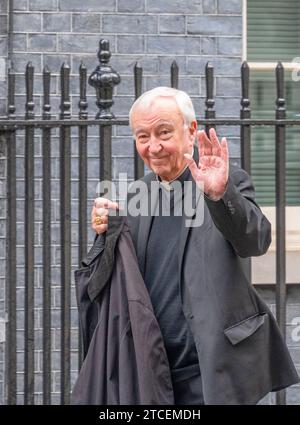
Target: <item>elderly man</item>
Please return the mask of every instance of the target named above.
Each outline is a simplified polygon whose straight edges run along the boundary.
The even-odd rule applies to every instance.
[[[151,181],[160,181],[159,199],[163,200],[167,192],[173,201],[170,214],[166,217],[160,209],[158,214],[128,217],[130,228],[140,267],[163,337],[170,366],[176,404],[255,404],[268,392],[278,390],[300,381],[272,313],[243,274],[242,258],[261,255],[267,251],[271,240],[271,226],[254,200],[254,189],[249,176],[244,170],[230,165],[227,142],[224,137],[220,143],[214,129],[210,129],[208,136],[204,130],[197,132],[197,123],[192,102],[187,94],[175,89],[160,87],[143,94],[133,105],[130,112],[130,123],[139,155],[152,171],[141,180],[147,184],[149,192],[146,196],[151,197]],[[197,226],[185,226],[185,212],[180,215],[174,214],[176,191],[185,182],[190,182],[200,190],[204,197],[202,225]],[[96,198],[92,212],[92,228],[100,235],[107,230],[109,219],[109,210],[118,208],[118,204],[104,198]]]

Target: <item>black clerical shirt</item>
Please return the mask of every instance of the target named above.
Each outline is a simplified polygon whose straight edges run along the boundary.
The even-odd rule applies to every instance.
[[[190,171],[187,167],[178,178],[170,183],[161,182],[159,192],[158,215],[152,218],[151,228],[146,250],[146,260],[144,280],[149,292],[152,303],[164,340],[172,375],[174,381],[186,379],[199,373],[199,366],[195,343],[187,322],[183,313],[179,290],[179,266],[178,255],[180,231],[183,218],[181,213],[178,217],[178,204],[182,191],[178,194],[178,186],[173,182],[182,183],[188,178]],[[170,210],[170,216],[163,216],[167,211],[168,203]]]

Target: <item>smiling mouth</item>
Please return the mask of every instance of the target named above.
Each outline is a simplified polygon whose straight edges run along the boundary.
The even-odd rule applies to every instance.
[[[148,158],[152,161],[155,160],[162,160],[166,158],[168,156],[165,156],[161,157],[152,157]]]

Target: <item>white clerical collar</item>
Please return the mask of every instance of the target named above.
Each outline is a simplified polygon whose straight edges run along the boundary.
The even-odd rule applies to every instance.
[[[170,191],[174,189],[171,183],[178,179],[186,170],[188,168],[188,164],[186,164],[186,165],[182,171],[181,171],[179,175],[178,175],[173,179],[169,181],[160,179],[158,175],[156,175],[156,179],[166,190]],[[193,158],[194,152],[194,148],[193,146],[192,156]]]

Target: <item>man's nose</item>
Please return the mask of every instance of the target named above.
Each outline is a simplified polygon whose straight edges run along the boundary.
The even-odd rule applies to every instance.
[[[149,146],[149,152],[152,153],[159,153],[161,151],[162,147],[159,140],[154,136],[151,136]]]

